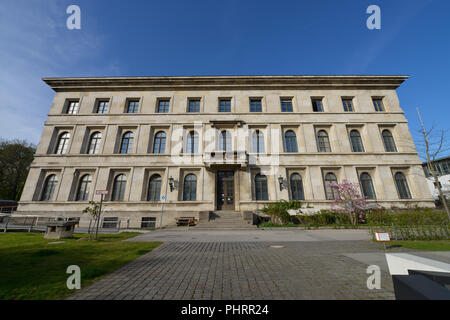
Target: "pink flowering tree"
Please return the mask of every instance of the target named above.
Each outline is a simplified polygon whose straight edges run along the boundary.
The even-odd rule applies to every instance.
[[[340,183],[330,183],[329,185],[333,191],[335,197],[334,201],[331,206],[332,211],[337,212],[344,213],[348,215],[352,224],[355,225],[357,224],[359,220],[363,222],[364,220],[363,211],[366,207],[366,201],[365,197],[360,194],[359,189],[359,185],[356,183],[352,183],[345,179]]]

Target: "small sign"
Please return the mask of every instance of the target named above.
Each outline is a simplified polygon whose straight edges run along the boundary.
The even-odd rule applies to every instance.
[[[96,195],[108,195],[109,193],[109,191],[107,190],[96,190]]]
[[[385,242],[390,241],[390,237],[389,233],[385,232],[376,232],[375,235],[377,241]]]
[[[165,201],[166,197],[164,194],[162,197],[162,201]]]

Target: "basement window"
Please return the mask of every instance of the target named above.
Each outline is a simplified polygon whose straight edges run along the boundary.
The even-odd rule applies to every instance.
[[[154,217],[142,217],[141,224],[141,228],[145,229],[146,228],[155,228],[156,226],[156,218]]]

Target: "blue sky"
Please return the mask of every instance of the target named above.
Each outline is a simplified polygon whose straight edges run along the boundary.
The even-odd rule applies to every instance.
[[[398,91],[401,105],[405,111],[413,136],[417,136],[418,121],[415,109],[419,105],[426,123],[445,130],[449,127],[450,57],[450,1],[443,0],[373,1],[347,0],[331,1],[267,1],[259,0],[195,1],[161,1],[115,0],[111,1],[73,0],[69,1],[15,0],[1,0],[0,8],[0,137],[9,139],[18,138],[38,143],[54,93],[39,79],[52,76],[136,76],[195,75],[388,74],[407,74],[412,76]],[[73,3],[81,7],[81,30],[67,30],[66,25],[66,8]],[[366,9],[371,3],[381,7],[381,30],[369,30],[366,26]]]

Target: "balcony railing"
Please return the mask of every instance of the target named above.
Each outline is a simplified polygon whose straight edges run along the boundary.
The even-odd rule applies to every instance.
[[[248,163],[248,154],[244,151],[232,151],[228,152],[224,151],[216,151],[212,152],[208,152],[204,153],[203,158],[204,162],[207,167],[216,166],[231,165],[243,167],[246,167]]]

